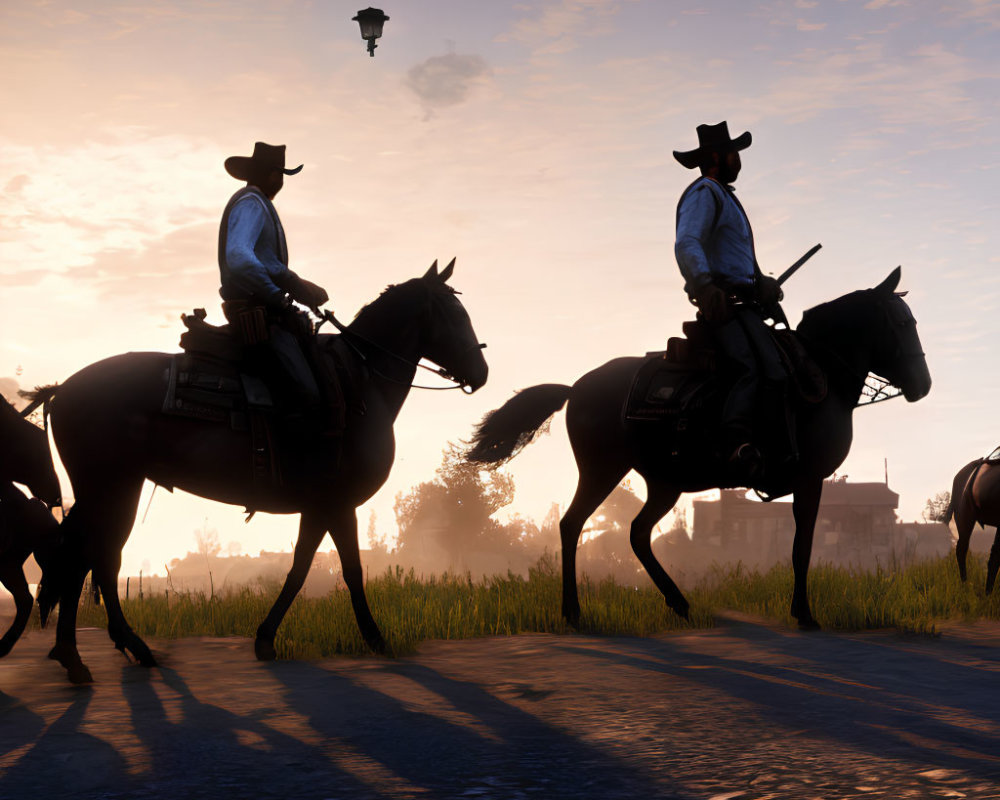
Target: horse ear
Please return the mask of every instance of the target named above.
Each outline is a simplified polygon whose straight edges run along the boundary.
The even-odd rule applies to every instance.
[[[441,273],[439,277],[441,282],[445,282],[450,278],[453,273],[456,259],[454,256],[453,258]]]
[[[436,277],[438,275],[437,264],[437,260],[436,258],[430,267],[423,277],[426,278]]]
[[[894,292],[899,283],[901,276],[901,266],[897,266],[881,284],[875,290],[886,293],[890,293]]]

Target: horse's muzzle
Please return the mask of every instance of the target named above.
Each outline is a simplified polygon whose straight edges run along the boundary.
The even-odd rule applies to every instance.
[[[488,365],[481,351],[486,347],[486,343],[480,343],[471,353],[471,359],[472,363],[468,365],[467,369],[463,370],[463,376],[461,380],[463,389],[466,393],[471,394],[481,388],[486,383],[488,376]]]
[[[914,370],[915,374],[911,375],[902,388],[904,396],[908,402],[914,402],[921,399],[927,395],[931,389],[932,381],[927,365],[925,361],[921,361],[919,367]]]

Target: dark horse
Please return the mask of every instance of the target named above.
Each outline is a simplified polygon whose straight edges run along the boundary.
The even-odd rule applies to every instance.
[[[945,521],[954,517],[957,530],[956,555],[962,581],[967,580],[966,561],[972,531],[977,523],[984,527],[988,525],[995,526],[996,530],[988,562],[985,590],[987,594],[991,593],[1000,567],[1000,464],[986,459],[978,459],[964,466],[955,476],[950,502]]]
[[[92,680],[77,651],[75,636],[76,611],[84,577],[89,569],[106,602],[109,634],[118,649],[130,651],[141,665],[155,666],[153,654],[124,618],[116,590],[122,550],[132,528],[144,479],[226,503],[272,513],[302,513],[292,566],[279,596],[256,633],[255,652],[263,660],[275,658],[274,639],[278,627],[305,579],[315,552],[328,531],[335,543],[359,628],[366,643],[375,651],[384,652],[385,642],[366,601],[357,537],[356,508],[372,496],[386,480],[394,459],[393,424],[412,385],[418,361],[423,357],[437,364],[462,387],[474,391],[486,382],[488,369],[469,317],[453,289],[446,284],[455,261],[439,273],[436,262],[424,276],[390,287],[361,311],[341,336],[355,348],[350,357],[369,375],[351,399],[337,463],[326,463],[319,477],[266,488],[255,487],[248,434],[230,431],[229,426],[161,414],[170,356],[157,353],[128,353],[90,365],[64,381],[51,401],[52,430],[59,452],[72,482],[76,502],[63,524],[66,551],[57,580],[58,596],[49,596],[48,575],[44,574],[39,602],[44,615],[55,602],[61,603],[55,646],[50,654],[66,667],[73,683]],[[337,335],[320,335],[317,347],[327,359]]]
[[[0,640],[0,658],[8,653],[21,635],[29,618],[33,603],[22,565],[32,552],[41,565],[47,562],[48,554],[56,544],[57,522],[48,509],[61,503],[59,482],[53,466],[46,433],[26,419],[5,400],[0,397],[0,441],[4,442],[0,456],[0,582],[12,594],[15,604],[15,619]],[[15,482],[27,486],[35,498],[29,499],[16,487]]]
[[[512,457],[530,441],[545,421],[568,401],[566,424],[579,471],[577,491],[560,524],[563,578],[562,613],[571,624],[578,625],[580,612],[575,567],[578,539],[585,521],[632,468],[645,478],[649,497],[631,525],[630,540],[633,550],[671,608],[686,619],[688,602],[652,553],[651,529],[675,504],[682,493],[731,486],[718,463],[678,450],[669,434],[654,421],[624,422],[621,410],[641,358],[617,358],[582,376],[573,386],[549,384],[527,388],[482,420],[466,457],[475,462],[499,464]],[[931,382],[912,314],[896,288],[901,274],[898,268],[875,289],[858,291],[805,312],[797,333],[812,357],[827,373],[829,389],[824,400],[813,404],[798,403],[795,413],[799,460],[769,480],[766,490],[771,495],[794,493],[793,513],[796,524],[793,552],[795,582],[791,613],[803,628],[817,628],[808,601],[806,581],[814,530],[823,482],[847,457],[852,439],[852,414],[871,370],[900,388],[911,403],[927,395]]]

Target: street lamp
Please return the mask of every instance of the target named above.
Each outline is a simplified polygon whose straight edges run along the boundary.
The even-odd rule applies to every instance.
[[[374,41],[382,36],[383,23],[389,19],[381,9],[369,7],[365,9],[358,11],[356,16],[351,19],[359,23],[362,38],[368,42],[368,52],[372,58],[374,55],[374,50],[377,46]]]

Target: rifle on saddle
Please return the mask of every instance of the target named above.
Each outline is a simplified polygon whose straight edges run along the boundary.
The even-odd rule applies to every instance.
[[[781,274],[777,279],[777,283],[781,285],[788,279],[816,253],[823,246],[818,243],[809,250]]]

